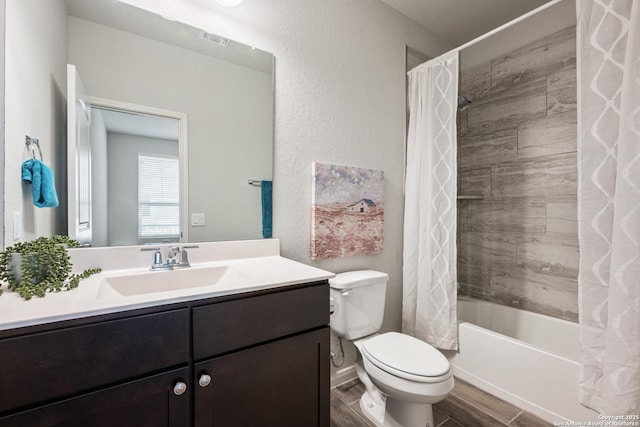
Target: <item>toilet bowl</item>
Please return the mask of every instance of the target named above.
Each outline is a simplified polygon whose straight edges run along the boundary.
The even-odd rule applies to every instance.
[[[403,400],[418,403],[435,403],[447,396],[453,386],[452,374],[447,359],[433,347],[415,338],[395,332],[390,332],[360,343],[365,369],[375,385],[386,395],[391,395]]]
[[[378,402],[368,396],[360,401],[363,412],[379,426],[421,427],[434,425],[431,405],[444,399],[453,390],[454,380],[447,359],[432,346],[407,335],[393,332],[355,341],[354,343],[361,356],[358,362],[363,364],[363,370],[376,388],[384,397],[384,408],[377,407]]]
[[[383,273],[368,270],[337,274],[334,279],[330,279],[332,312],[330,325],[339,336],[353,341],[358,351],[356,371],[366,390],[360,401],[363,413],[378,426],[391,427],[434,427],[432,404],[444,399],[453,388],[454,382],[447,358],[432,346],[411,336],[395,332],[377,334],[382,322],[387,275]]]

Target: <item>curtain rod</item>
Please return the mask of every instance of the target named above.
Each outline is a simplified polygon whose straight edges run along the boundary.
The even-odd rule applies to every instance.
[[[516,18],[484,34],[456,48],[450,50],[449,52],[457,51],[459,52],[464,49],[480,42],[491,36],[504,30],[514,25],[555,5],[566,0],[552,0],[547,3],[542,5],[537,8],[532,10],[527,13]]]

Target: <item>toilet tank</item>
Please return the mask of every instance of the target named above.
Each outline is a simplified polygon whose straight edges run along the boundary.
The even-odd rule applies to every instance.
[[[385,273],[369,270],[361,270],[336,274],[335,278],[329,279],[332,313],[330,317],[330,327],[340,336],[349,340],[357,339],[377,332],[380,328],[383,320],[386,294],[386,286],[389,276]]]

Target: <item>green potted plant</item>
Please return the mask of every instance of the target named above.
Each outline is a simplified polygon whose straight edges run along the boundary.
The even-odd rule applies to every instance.
[[[0,252],[0,281],[8,284],[7,289],[18,293],[23,299],[28,300],[34,296],[43,297],[49,292],[57,292],[70,290],[78,286],[79,281],[101,271],[100,269],[88,269],[79,274],[71,274],[72,263],[66,249],[80,246],[78,242],[66,236],[57,235],[50,237],[41,237],[31,241],[17,243]]]

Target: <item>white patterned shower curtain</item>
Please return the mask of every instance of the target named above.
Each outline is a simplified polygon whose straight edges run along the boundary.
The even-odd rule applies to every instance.
[[[456,124],[458,81],[458,54],[456,50],[427,62],[409,71],[409,121],[405,199],[403,267],[403,331],[442,349],[457,349],[457,332],[456,223],[457,170],[456,165]]]
[[[579,118],[578,147],[579,176],[578,207],[580,250],[579,296],[580,300],[581,352],[580,402],[607,415],[640,414],[640,0],[579,0],[577,4]]]

